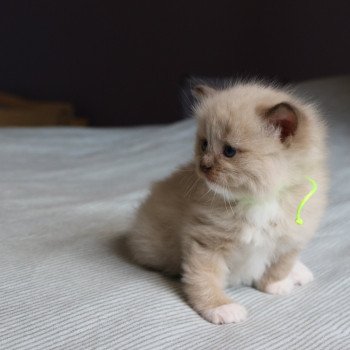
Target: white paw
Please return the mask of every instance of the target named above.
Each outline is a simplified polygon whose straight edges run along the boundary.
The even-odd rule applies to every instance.
[[[286,295],[290,293],[292,291],[294,284],[293,280],[288,277],[284,279],[279,281],[268,284],[265,289],[265,292],[275,295]]]
[[[245,308],[239,304],[235,303],[230,304],[222,305],[218,307],[202,311],[201,313],[204,318],[210,322],[216,324],[238,323],[246,320],[247,316],[247,312]]]
[[[301,262],[297,261],[294,266],[290,274],[291,279],[293,280],[294,284],[299,285],[304,285],[312,281],[313,279],[313,275],[311,271]]]

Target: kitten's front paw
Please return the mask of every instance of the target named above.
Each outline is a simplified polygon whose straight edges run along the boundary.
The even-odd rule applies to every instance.
[[[284,279],[276,282],[273,282],[267,285],[264,290],[267,293],[275,295],[286,295],[290,293],[292,291],[294,284],[293,280],[288,277]]]
[[[236,323],[245,321],[247,317],[247,312],[244,306],[236,303],[230,303],[232,304],[227,304],[214,308],[202,311],[201,314],[204,318],[210,322],[218,325],[219,324]]]
[[[313,279],[313,275],[311,271],[301,262],[297,261],[294,266],[290,274],[290,276],[296,285],[304,285],[312,281]]]

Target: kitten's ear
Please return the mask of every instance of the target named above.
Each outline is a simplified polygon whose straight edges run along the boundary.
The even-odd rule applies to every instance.
[[[272,125],[276,128],[280,129],[280,138],[283,143],[289,136],[293,136],[296,132],[298,124],[298,118],[296,112],[290,104],[284,102],[278,104],[267,110],[264,114],[265,119]]]
[[[192,94],[196,99],[200,99],[214,95],[216,92],[217,91],[213,88],[206,85],[199,84],[201,85],[199,85],[194,86],[191,90]]]

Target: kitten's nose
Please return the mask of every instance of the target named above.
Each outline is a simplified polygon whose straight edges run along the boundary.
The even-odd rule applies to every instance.
[[[209,173],[209,172],[212,168],[212,166],[207,164],[201,163],[200,165],[200,169],[205,173]]]

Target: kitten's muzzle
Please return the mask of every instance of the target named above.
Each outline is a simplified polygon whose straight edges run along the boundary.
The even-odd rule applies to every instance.
[[[211,171],[212,167],[211,165],[203,163],[201,163],[200,166],[201,171],[206,174],[207,174]]]

